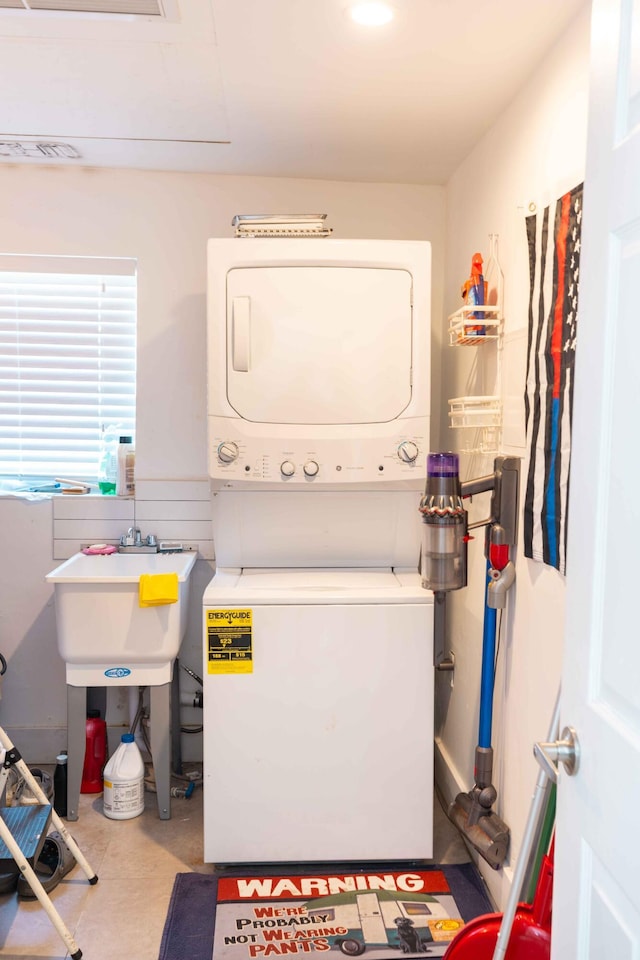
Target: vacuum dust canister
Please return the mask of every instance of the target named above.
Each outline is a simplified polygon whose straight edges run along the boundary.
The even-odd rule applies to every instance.
[[[421,574],[423,587],[435,592],[457,590],[467,585],[467,514],[463,506],[459,473],[459,457],[454,453],[429,453],[427,460],[427,477],[425,493],[420,502],[419,510],[422,516]]]

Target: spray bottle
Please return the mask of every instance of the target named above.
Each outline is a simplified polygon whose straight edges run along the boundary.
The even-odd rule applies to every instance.
[[[484,306],[486,302],[487,284],[482,273],[483,261],[481,253],[477,252],[472,256],[471,273],[467,281],[463,284],[461,292],[465,305],[470,306]],[[484,319],[484,311],[479,311],[475,314],[472,310],[467,317],[467,322],[464,326],[465,336],[484,336],[486,332],[485,324],[476,322]]]

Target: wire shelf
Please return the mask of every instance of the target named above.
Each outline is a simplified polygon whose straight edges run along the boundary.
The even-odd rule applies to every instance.
[[[468,396],[448,400],[450,424],[451,428],[480,428],[485,427],[497,428],[501,427],[502,411],[501,398],[497,396]]]
[[[467,456],[490,455],[496,455],[500,450],[500,441],[501,433],[499,427],[481,427],[474,431],[467,431],[467,435],[460,448],[460,453]]]
[[[487,305],[471,305],[463,306],[448,317],[449,346],[480,346],[488,342],[495,341],[500,338],[502,330],[502,313],[499,304],[491,304]],[[483,333],[472,330],[479,327],[484,329]]]

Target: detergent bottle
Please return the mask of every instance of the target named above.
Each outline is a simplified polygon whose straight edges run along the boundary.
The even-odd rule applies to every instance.
[[[462,296],[466,306],[485,306],[486,299],[487,285],[482,272],[483,264],[482,254],[478,252],[473,254],[470,277],[466,280],[462,287]],[[464,334],[468,337],[486,335],[486,326],[481,322],[484,318],[484,310],[476,313],[470,311],[466,318],[464,326]]]
[[[108,819],[121,820],[135,818],[144,812],[144,763],[133,734],[127,733],[121,735],[121,743],[105,766],[104,773],[103,812]]]
[[[100,716],[99,710],[88,709],[87,713],[86,728],[85,755],[81,783],[81,793],[100,793],[103,789],[103,770],[106,761],[107,747],[107,739],[106,722]]]
[[[133,438],[130,436],[120,436],[117,448],[117,472],[116,487],[115,491],[118,496],[133,496],[135,492],[135,479],[134,475],[135,465],[135,452],[133,444]]]

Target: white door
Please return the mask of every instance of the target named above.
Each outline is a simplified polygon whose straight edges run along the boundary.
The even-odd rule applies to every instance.
[[[562,768],[559,782],[552,960],[636,960],[640,955],[640,836],[637,811],[640,794],[640,635],[638,603],[640,597],[638,541],[640,526],[640,375],[638,353],[640,313],[640,0],[593,0],[590,119],[585,190],[569,521],[566,639],[560,727],[575,726],[581,747],[580,767],[572,778]]]

